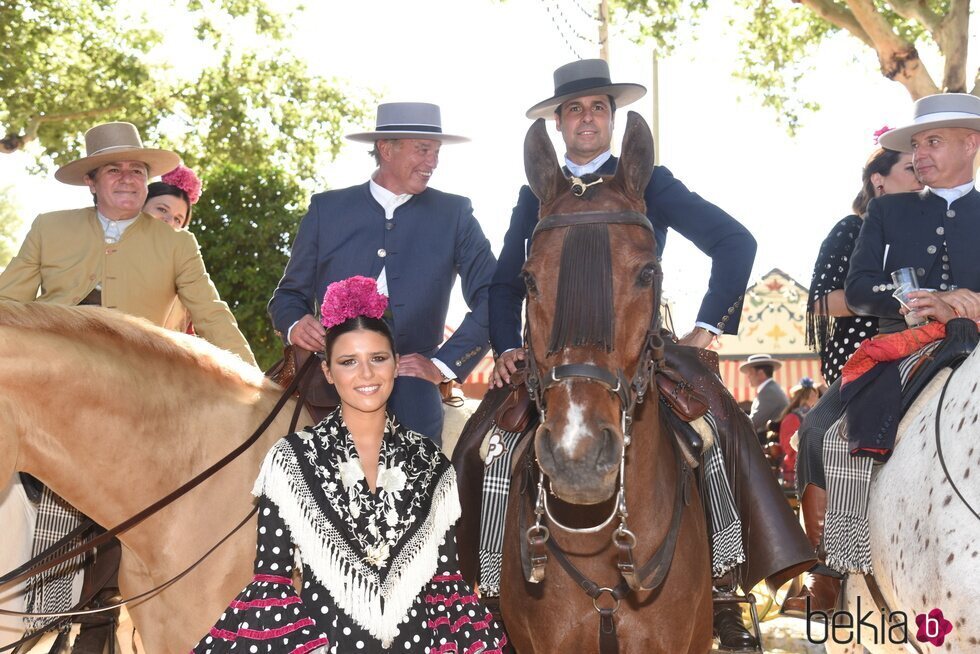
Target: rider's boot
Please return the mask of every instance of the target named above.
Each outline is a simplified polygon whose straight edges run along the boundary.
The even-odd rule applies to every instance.
[[[832,611],[836,608],[841,585],[841,580],[811,569],[808,582],[797,596],[787,597],[782,606],[781,613],[797,617],[806,617],[808,612],[819,611]],[[804,490],[801,503],[804,519],[805,531],[816,553],[820,554],[827,506],[827,496],[825,490],[809,483]],[[815,570],[827,570],[825,566],[818,564]]]
[[[720,649],[725,650],[746,651],[756,651],[759,646],[758,640],[748,631],[743,621],[741,610],[734,603],[715,604],[713,624],[714,635],[718,638]]]

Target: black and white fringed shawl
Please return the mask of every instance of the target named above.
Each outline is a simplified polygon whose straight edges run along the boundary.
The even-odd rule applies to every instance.
[[[440,545],[461,514],[454,469],[430,440],[388,419],[380,453],[376,494],[369,491],[353,441],[338,409],[316,426],[283,438],[267,455],[252,493],[272,499],[290,530],[304,564],[333,597],[337,606],[388,648],[422,588],[437,572]]]

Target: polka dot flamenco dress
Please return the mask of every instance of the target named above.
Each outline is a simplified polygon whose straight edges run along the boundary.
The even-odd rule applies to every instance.
[[[269,453],[255,488],[259,496],[258,544],[253,578],[194,649],[194,654],[217,654],[222,652],[320,654],[417,652],[431,654],[502,654],[508,639],[463,580],[458,570],[454,525],[459,509],[454,472],[430,441],[389,422],[379,459],[378,492],[371,494],[357,466],[350,465],[356,452],[337,413],[310,431],[286,437]],[[302,564],[302,590],[298,594],[292,582],[297,545]],[[347,443],[337,443],[338,437],[347,436]]]

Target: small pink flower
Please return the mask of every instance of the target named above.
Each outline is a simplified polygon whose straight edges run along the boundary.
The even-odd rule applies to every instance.
[[[331,283],[327,288],[321,308],[321,323],[328,329],[357,316],[364,316],[372,318],[381,318],[388,305],[388,298],[378,292],[376,280],[362,276],[355,276],[338,282]]]
[[[194,171],[180,164],[177,168],[165,174],[161,177],[161,181],[172,186],[179,188],[187,194],[191,205],[197,204],[202,191],[202,183]]]
[[[879,140],[882,135],[894,129],[886,125],[874,132],[874,141],[875,145],[879,145]]]

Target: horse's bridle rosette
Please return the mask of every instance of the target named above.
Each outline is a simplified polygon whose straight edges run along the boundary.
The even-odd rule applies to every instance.
[[[332,283],[327,287],[321,307],[321,323],[328,329],[359,316],[380,319],[383,315],[388,305],[388,298],[377,291],[377,281],[371,278],[362,276],[354,276],[341,281]]]

